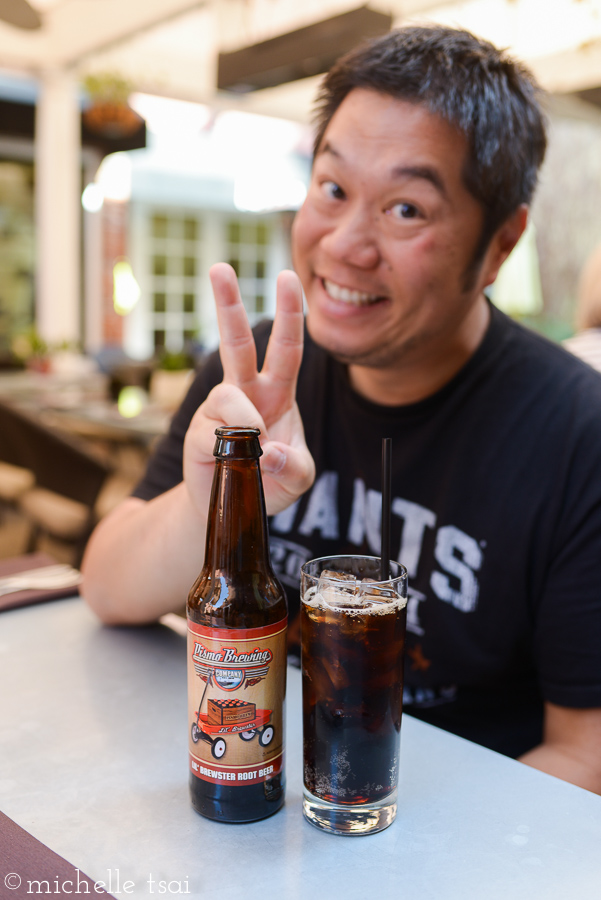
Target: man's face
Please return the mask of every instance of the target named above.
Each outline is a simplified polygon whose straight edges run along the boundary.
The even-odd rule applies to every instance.
[[[314,340],[342,360],[355,365],[379,368],[431,364],[466,326],[476,304],[484,304],[482,289],[488,282],[486,268],[470,272],[484,221],[481,206],[465,187],[461,175],[467,151],[465,139],[445,121],[421,107],[371,90],[355,89],[344,99],[329,124],[316,156],[308,196],[293,226],[293,262],[302,282],[308,305],[308,328]]]

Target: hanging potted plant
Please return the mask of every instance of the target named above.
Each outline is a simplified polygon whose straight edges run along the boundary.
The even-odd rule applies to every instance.
[[[90,100],[90,104],[83,113],[83,118],[85,125],[90,131],[108,138],[122,138],[133,134],[141,128],[143,120],[128,104],[128,99],[133,86],[118,73],[92,73],[84,79],[83,85]]]

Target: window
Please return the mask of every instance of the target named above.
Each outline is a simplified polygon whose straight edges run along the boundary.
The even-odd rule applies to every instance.
[[[241,294],[251,321],[257,320],[266,311],[265,297],[267,292],[267,262],[271,237],[269,224],[264,221],[249,217],[237,219],[230,218],[226,223],[225,231],[226,247],[226,258],[238,276]]]
[[[198,339],[199,323],[198,314],[199,310],[200,242],[202,234],[202,223],[200,218],[189,214],[175,211],[156,211],[149,216],[151,323],[154,351],[159,353],[164,351],[177,352],[188,349]]]
[[[196,351],[199,345],[209,350],[217,345],[219,337],[213,297],[208,275],[209,267],[219,261],[229,261],[238,274],[241,293],[251,324],[264,317],[273,315],[275,307],[275,284],[277,272],[290,265],[287,239],[288,229],[280,214],[260,215],[215,209],[192,209],[184,207],[168,207],[139,201],[132,206],[131,231],[132,264],[142,290],[142,298],[125,322],[124,349],[137,359],[156,354]]]

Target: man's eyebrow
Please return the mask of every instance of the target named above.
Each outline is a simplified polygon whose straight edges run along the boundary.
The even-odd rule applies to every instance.
[[[422,179],[430,182],[443,198],[448,199],[448,192],[440,175],[436,169],[430,166],[417,166],[399,166],[393,168],[391,174],[393,179],[402,179],[407,178],[412,179]],[[316,156],[325,154],[329,154],[338,159],[343,159],[343,155],[327,140],[317,151]]]
[[[330,142],[326,141],[323,146],[319,147],[315,155],[318,156],[323,154],[328,153],[338,158],[341,158],[341,154],[332,146]]]
[[[400,167],[395,167],[392,171],[393,178],[398,179],[406,178],[413,179],[422,179],[430,182],[446,200],[448,197],[447,190],[441,177],[437,170],[429,166],[402,166]]]

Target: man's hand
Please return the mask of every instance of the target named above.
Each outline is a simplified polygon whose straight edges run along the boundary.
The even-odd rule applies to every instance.
[[[202,565],[207,513],[214,468],[215,428],[222,425],[256,426],[260,428],[263,451],[262,464],[268,513],[274,513],[285,508],[310,486],[314,477],[314,465],[304,439],[304,432],[295,399],[296,383],[302,355],[303,337],[302,295],[298,278],[291,272],[282,273],[278,279],[277,310],[264,365],[258,373],[255,343],[239,294],[235,273],[229,266],[221,264],[211,268],[220,331],[224,381],[214,389],[194,415],[184,443],[184,481],[149,502],[130,497],[101,522],[88,545],[83,565],[85,599],[103,621],[114,624],[153,621],[165,612],[179,609]]]
[[[295,399],[296,385],[303,351],[303,310],[301,284],[294,272],[281,272],[277,284],[277,309],[262,371],[258,372],[256,349],[251,329],[241,300],[235,273],[230,266],[221,263],[211,267],[210,274],[215,298],[220,336],[220,354],[224,371],[224,381],[211,391],[192,419],[184,444],[184,477],[192,502],[199,511],[206,515],[214,465],[213,451],[216,428],[225,424],[260,428],[263,453],[261,461],[267,510],[270,516],[287,507],[311,486],[315,473],[314,463],[305,442],[303,426]]]

